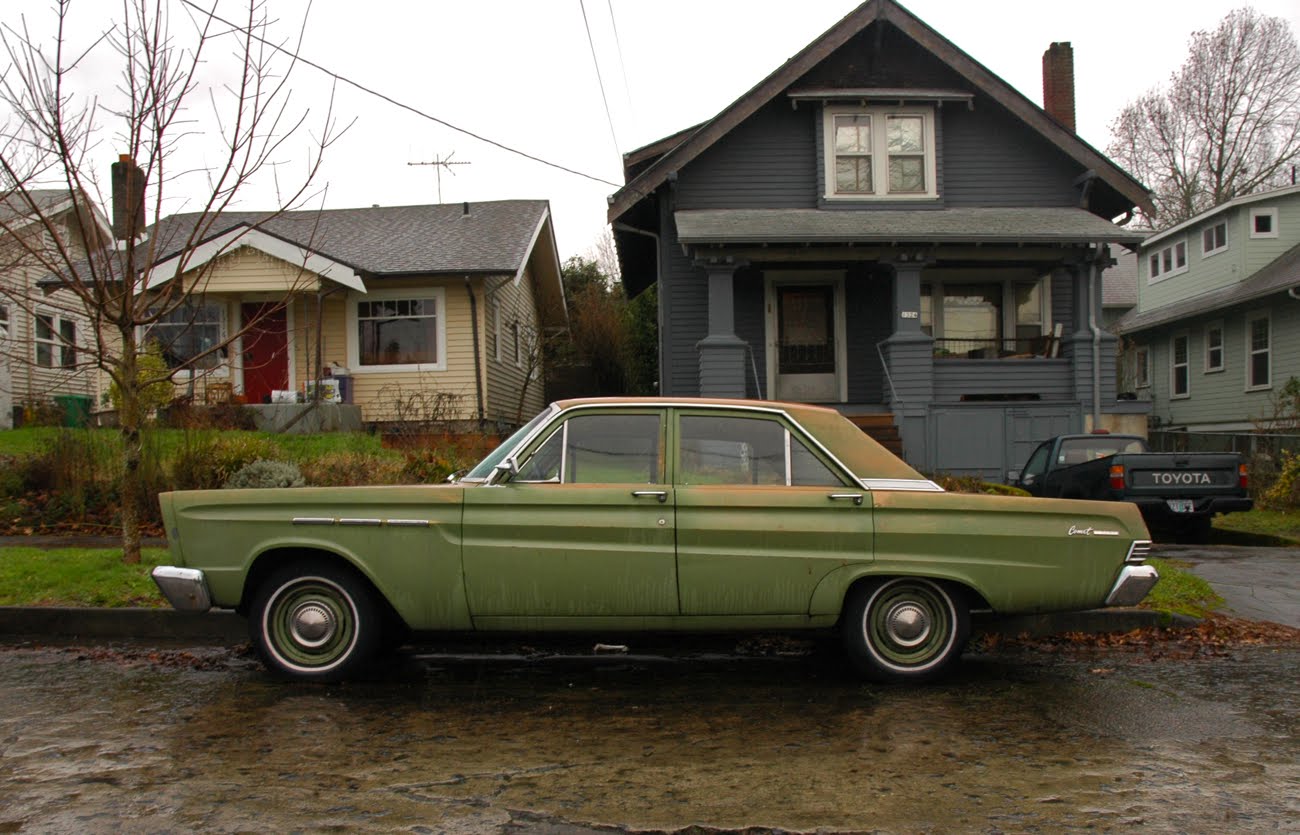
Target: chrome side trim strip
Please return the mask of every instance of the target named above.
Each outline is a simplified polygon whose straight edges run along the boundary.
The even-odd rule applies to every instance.
[[[390,519],[385,521],[387,525],[393,527],[427,527],[431,526],[430,520],[420,519]]]
[[[1131,545],[1125,560],[1126,563],[1140,563],[1144,561],[1149,557],[1152,546],[1152,542],[1148,540],[1135,540]]]
[[[321,525],[330,526],[336,523],[333,517],[294,517],[291,524],[298,525]]]
[[[376,518],[338,518],[337,523],[341,526],[382,526],[383,520]]]
[[[892,491],[935,492],[946,492],[939,485],[927,479],[901,479],[865,478],[860,480],[866,488],[871,490]]]

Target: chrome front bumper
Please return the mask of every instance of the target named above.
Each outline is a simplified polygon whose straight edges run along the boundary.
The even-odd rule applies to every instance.
[[[156,566],[150,574],[165,597],[176,610],[203,612],[209,610],[212,606],[210,593],[203,572],[195,569],[166,566]]]
[[[1154,567],[1147,565],[1125,565],[1104,603],[1108,606],[1132,606],[1142,601],[1160,577]]]

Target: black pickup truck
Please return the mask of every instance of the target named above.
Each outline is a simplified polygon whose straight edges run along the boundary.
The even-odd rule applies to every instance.
[[[1248,497],[1246,468],[1238,453],[1151,453],[1142,437],[1129,435],[1091,434],[1059,436],[1043,442],[1035,449],[1014,483],[1036,496],[1124,501],[1137,503],[1149,528],[1201,541],[1208,534],[1214,514],[1250,510],[1254,502]]]

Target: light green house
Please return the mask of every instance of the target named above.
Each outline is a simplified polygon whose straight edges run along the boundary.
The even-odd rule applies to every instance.
[[[1273,416],[1275,395],[1291,377],[1300,377],[1300,185],[1238,198],[1146,239],[1138,251],[1137,306],[1115,325],[1126,344],[1120,388],[1152,403],[1152,422],[1158,427],[1202,432],[1253,430]]]

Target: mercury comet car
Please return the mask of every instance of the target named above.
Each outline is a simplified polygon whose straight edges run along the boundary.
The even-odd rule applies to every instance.
[[[1138,603],[1159,578],[1144,562],[1150,543],[1140,513],[1132,504],[948,493],[912,469],[831,408],[758,401],[652,398],[571,400],[554,403],[516,432],[458,482],[440,485],[193,491],[163,493],[160,502],[174,565],[155,568],[154,579],[173,606],[183,610],[234,609],[248,616],[252,642],[270,670],[293,677],[330,681],[352,675],[408,636],[439,632],[583,632],[619,635],[638,631],[839,630],[847,658],[859,673],[876,679],[918,681],[937,677],[957,662],[968,637],[972,609],[1004,614],[1076,610]]]

